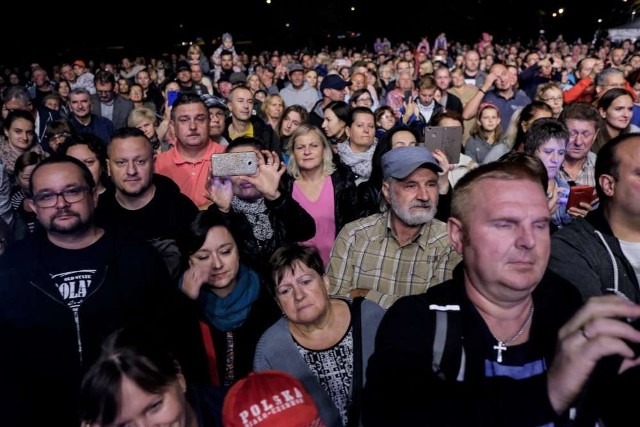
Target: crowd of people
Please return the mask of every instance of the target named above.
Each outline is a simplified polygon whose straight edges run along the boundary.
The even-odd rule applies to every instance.
[[[640,43],[600,40],[593,44],[561,40],[500,43],[486,33],[472,46],[446,40],[446,35],[395,45],[380,38],[369,48],[247,54],[225,33],[212,53],[197,44],[163,58],[125,58],[118,64],[79,59],[46,68],[35,62],[26,73],[6,67],[0,77],[3,137],[0,141],[0,373],[0,412],[6,425],[117,426],[141,425],[216,426],[362,426],[424,425],[447,426],[619,426],[635,419],[632,388],[640,372],[640,330],[634,327],[640,315]],[[213,156],[233,165],[248,157],[255,173],[220,170]]]

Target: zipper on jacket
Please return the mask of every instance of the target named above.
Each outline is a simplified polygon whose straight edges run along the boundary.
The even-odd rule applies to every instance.
[[[76,331],[78,350],[80,362],[82,365],[83,359],[83,351],[81,339],[80,328],[79,310],[80,304],[79,306],[72,308],[75,323],[76,327]]]
[[[108,265],[107,265],[103,274],[102,279],[99,283],[97,283],[94,289],[85,299],[82,304],[74,308],[70,307],[65,303],[55,298],[46,291],[37,285],[32,281],[29,283],[36,288],[41,292],[57,303],[71,309],[74,319],[77,340],[79,360],[82,365],[83,359],[83,349],[82,345],[80,327],[79,308],[94,294],[95,294],[104,282],[106,278],[108,270]]]

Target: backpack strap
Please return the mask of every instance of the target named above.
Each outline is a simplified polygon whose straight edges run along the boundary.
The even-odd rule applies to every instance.
[[[445,305],[429,304],[429,310],[434,314],[434,337],[432,355],[432,370],[440,379],[450,379],[455,378],[456,381],[463,381],[465,376],[466,355],[462,343],[462,322],[460,312],[460,306],[456,304],[450,305]]]

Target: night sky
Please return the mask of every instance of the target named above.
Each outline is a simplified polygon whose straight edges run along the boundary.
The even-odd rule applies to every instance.
[[[163,52],[183,52],[180,42],[203,38],[205,51],[209,56],[216,47],[210,43],[224,32],[232,32],[240,50],[256,53],[263,49],[293,50],[307,47],[316,50],[328,44],[332,48],[339,45],[370,49],[376,36],[388,36],[392,42],[409,41],[416,43],[426,34],[432,42],[440,32],[445,32],[449,38],[470,43],[478,41],[482,32],[487,31],[495,35],[495,40],[521,40],[525,42],[538,36],[541,28],[549,40],[562,33],[566,40],[573,41],[578,37],[590,42],[597,27],[597,17],[604,18],[602,28],[623,23],[630,17],[628,4],[617,0],[602,6],[604,15],[573,0],[564,1],[554,0],[522,1],[518,0],[471,0],[418,2],[407,11],[407,3],[382,2],[383,7],[376,7],[368,0],[304,2],[297,0],[272,0],[270,5],[263,0],[240,1],[217,1],[189,10],[190,2],[176,2],[177,11],[156,9],[152,15],[147,9],[154,3],[134,4],[127,9],[124,2],[109,6],[105,3],[96,4],[89,10],[83,2],[84,19],[74,16],[79,10],[72,3],[30,12],[9,10],[4,14],[5,22],[12,14],[25,23],[16,22],[20,31],[10,31],[5,25],[0,30],[0,64],[72,61],[78,57],[112,61],[125,55],[157,55]],[[560,18],[551,18],[551,12],[562,6],[567,12]],[[28,39],[41,40],[35,43],[26,43]]]

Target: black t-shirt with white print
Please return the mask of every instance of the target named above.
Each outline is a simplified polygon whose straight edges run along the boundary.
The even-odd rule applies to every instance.
[[[108,251],[104,235],[89,247],[73,250],[61,248],[48,241],[44,246],[43,252],[45,263],[45,269],[49,274],[52,295],[58,297],[60,301],[65,303],[72,309],[77,309],[98,283],[104,275],[108,256]]]

